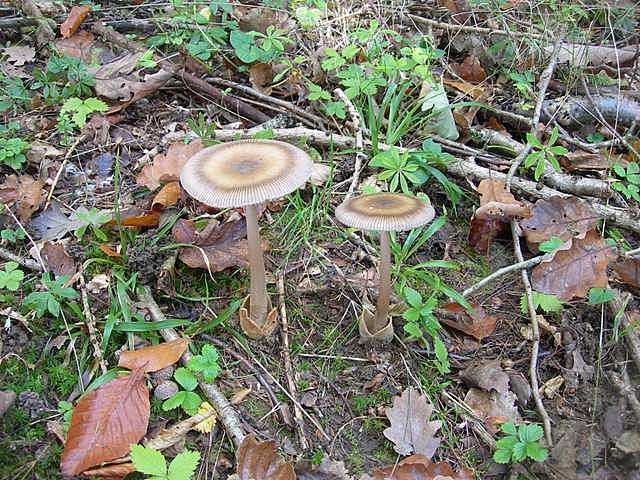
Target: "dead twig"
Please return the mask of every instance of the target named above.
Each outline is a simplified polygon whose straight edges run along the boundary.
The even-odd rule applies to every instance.
[[[240,445],[245,436],[240,419],[234,408],[219,389],[214,384],[205,382],[199,378],[198,382],[200,387],[217,412],[219,417],[227,432],[232,439],[236,448]],[[166,319],[155,300],[149,287],[145,286],[139,290],[138,297],[140,304],[150,312],[151,316],[154,321],[162,321]],[[179,334],[172,328],[160,329],[160,333],[166,341],[172,341],[181,338]],[[187,364],[188,360],[192,357],[191,353],[187,350],[182,356],[181,361],[183,365]]]
[[[42,265],[35,261],[31,259],[25,258],[11,252],[3,247],[0,247],[0,257],[6,260],[15,262],[24,267],[30,270],[37,271],[43,271]]]
[[[57,172],[53,180],[48,194],[46,200],[45,205],[43,210],[46,210],[49,206],[52,197],[63,170],[66,164],[75,150],[79,143],[83,141],[87,137],[83,134],[78,136],[74,143],[69,147]]]
[[[290,348],[288,334],[288,323],[285,299],[284,273],[280,272],[277,277],[277,285],[280,307],[280,312],[282,347],[282,353],[286,378],[290,393],[292,397],[297,398],[297,389],[290,357],[289,352]],[[294,416],[297,434],[300,444],[301,449],[304,451],[308,450],[309,444],[305,434],[305,426],[300,404],[296,402],[294,405]]]
[[[438,29],[456,32],[469,33],[474,33],[501,36],[513,36],[514,32],[505,30],[482,27],[464,25],[441,22],[427,18],[412,14],[407,14],[407,17],[414,21],[416,23],[423,24]],[[545,40],[549,38],[549,36],[531,32],[522,33],[528,38],[532,38],[541,40]]]
[[[94,355],[100,367],[102,374],[107,373],[107,368],[97,335],[97,331],[95,327],[96,323],[96,319],[91,310],[89,303],[85,279],[82,273],[79,276],[81,291],[81,296],[83,307],[84,320],[89,334],[89,339],[94,351]]]
[[[629,293],[623,293],[617,289],[613,289],[614,294],[614,298],[608,302],[608,306],[611,313],[614,317],[620,316],[620,325],[624,331],[623,335],[630,355],[639,373],[640,371],[640,338],[637,332],[637,326],[633,324],[634,321],[630,314],[626,312],[626,306],[632,297]]]
[[[336,88],[334,91],[339,98],[344,102],[352,119],[355,136],[355,141],[356,155],[354,169],[351,182],[348,191],[347,198],[351,196],[358,186],[360,172],[362,168],[363,161],[366,157],[363,151],[363,146],[362,123],[360,116],[352,102],[346,95],[342,89]]]
[[[626,398],[638,421],[640,421],[640,402],[637,397],[627,370],[623,366],[622,373],[612,372],[611,377],[612,382],[619,392],[622,395]]]

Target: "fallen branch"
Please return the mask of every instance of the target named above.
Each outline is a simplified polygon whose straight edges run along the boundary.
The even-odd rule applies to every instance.
[[[219,418],[237,448],[240,445],[245,436],[240,420],[237,413],[234,408],[219,389],[213,384],[205,382],[200,379],[198,381],[200,387],[217,412]],[[155,301],[149,287],[145,286],[140,289],[138,296],[141,306],[149,310],[152,318],[155,322],[167,320]],[[160,330],[161,336],[167,341],[172,341],[181,338],[179,334],[172,328],[165,328]],[[192,356],[188,349],[182,356],[181,361],[185,366]]]
[[[15,262],[24,267],[30,270],[37,271],[43,271],[43,267],[37,262],[31,259],[25,258],[11,252],[3,247],[0,247],[0,257],[6,260]]]
[[[640,421],[640,402],[637,397],[632,383],[627,370],[623,367],[622,373],[612,372],[611,377],[612,382],[619,392],[622,395],[626,398],[638,421]]]
[[[355,134],[355,138],[356,156],[354,168],[350,185],[348,189],[347,198],[351,196],[358,186],[360,173],[363,161],[366,157],[363,151],[363,146],[362,123],[360,115],[351,101],[346,95],[342,89],[336,88],[334,91],[339,98],[344,102],[351,117]]]
[[[637,331],[637,325],[634,325],[634,321],[630,314],[625,311],[628,303],[632,296],[628,293],[623,293],[617,289],[613,289],[614,294],[614,298],[608,302],[608,306],[611,313],[614,317],[620,315],[620,325],[624,331],[624,338],[631,356],[638,372],[640,372],[640,338]]]
[[[269,120],[268,116],[259,110],[244,102],[239,98],[232,95],[226,94],[221,90],[211,85],[206,81],[185,71],[179,66],[170,61],[154,58],[157,62],[161,69],[180,79],[189,86],[213,98],[218,101],[228,110],[238,115],[252,120],[259,124]],[[106,40],[120,47],[133,53],[146,51],[147,47],[128,39],[120,33],[107,27],[101,23],[97,23],[91,28],[94,32],[102,37]]]
[[[477,33],[481,34],[511,37],[515,35],[526,35],[527,38],[532,38],[542,40],[547,40],[550,36],[529,32],[515,32],[504,30],[473,26],[446,23],[438,21],[412,14],[407,14],[407,17],[414,21],[416,23],[427,25],[433,28],[450,31],[466,33]]]

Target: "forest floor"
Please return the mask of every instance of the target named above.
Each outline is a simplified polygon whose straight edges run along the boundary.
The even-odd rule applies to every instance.
[[[412,2],[381,1],[267,0],[259,2],[82,2],[19,0],[0,7],[0,279],[0,479],[60,479],[63,449],[86,462],[75,470],[63,459],[67,474],[107,465],[122,454],[91,461],[87,436],[76,447],[83,399],[93,398],[105,422],[131,423],[128,400],[104,408],[104,391],[126,377],[121,353],[183,337],[200,360],[215,346],[210,382],[206,370],[168,366],[139,378],[151,399],[145,439],[166,438],[165,428],[198,414],[201,399],[212,403],[219,419],[209,432],[184,432],[161,449],[168,459],[186,449],[201,453],[194,478],[251,478],[241,467],[252,460],[281,466],[273,450],[238,454],[243,435],[274,441],[280,456],[295,468],[263,479],[383,479],[382,468],[393,479],[640,479],[640,314],[637,293],[640,286],[640,30],[634,2],[577,2],[501,0]],[[273,335],[253,341],[240,328],[238,314],[249,288],[246,230],[243,209],[215,209],[190,198],[178,181],[187,158],[211,144],[249,138],[283,140],[305,150],[315,162],[311,181],[290,195],[264,204],[259,220],[265,250],[268,290],[281,322]],[[436,209],[432,224],[392,236],[392,310],[395,335],[390,344],[359,342],[358,322],[364,304],[377,297],[378,234],[343,226],[333,210],[349,195],[389,190],[417,195]],[[94,427],[105,443],[124,441],[98,420]],[[521,451],[507,440],[510,422],[520,427]],[[202,383],[212,384],[231,402],[223,409]],[[196,376],[201,388],[187,386],[181,375]],[[406,462],[411,453],[421,455],[416,468]]]

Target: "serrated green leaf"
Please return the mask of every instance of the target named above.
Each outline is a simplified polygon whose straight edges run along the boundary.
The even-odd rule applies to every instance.
[[[494,452],[493,456],[493,460],[497,463],[502,464],[506,464],[510,463],[511,459],[511,450],[509,449],[499,449]]]
[[[189,480],[192,476],[196,469],[200,460],[200,453],[193,451],[186,451],[177,455],[170,463],[168,470],[167,480]]]
[[[163,402],[162,407],[163,410],[166,411],[174,409],[181,405],[184,401],[186,397],[187,391],[179,391],[171,397]]]
[[[165,477],[167,473],[167,468],[165,459],[161,452],[151,448],[147,448],[141,445],[133,444],[130,447],[130,457],[137,471],[148,475],[152,475],[160,477]]]
[[[202,402],[201,397],[197,394],[188,390],[185,394],[184,400],[182,401],[181,406],[186,413],[190,415],[196,415],[198,408]]]
[[[507,434],[512,435],[517,435],[517,429],[514,423],[512,422],[506,422],[501,425],[501,431]]]
[[[511,456],[513,461],[516,462],[520,462],[526,458],[526,446],[525,444],[521,442],[517,442],[513,447],[511,451]]]
[[[408,303],[413,307],[419,307],[422,303],[422,298],[419,292],[409,287],[405,287],[403,291],[405,297]]]
[[[520,440],[524,443],[534,442],[540,439],[544,434],[544,430],[540,425],[534,424],[527,424],[521,425],[518,429],[518,436]]]
[[[612,300],[615,296],[613,290],[609,288],[594,287],[589,290],[588,295],[588,303],[591,305],[600,305],[608,302]]]
[[[547,459],[548,455],[548,450],[540,445],[539,443],[535,442],[526,445],[526,455],[531,459],[537,462],[543,462]]]
[[[193,373],[185,367],[180,367],[176,369],[174,374],[174,378],[185,390],[192,391],[197,387],[198,383],[197,379]]]

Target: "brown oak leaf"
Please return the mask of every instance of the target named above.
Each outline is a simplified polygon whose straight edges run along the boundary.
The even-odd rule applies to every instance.
[[[574,238],[570,249],[557,252],[551,261],[542,263],[533,269],[531,279],[533,288],[539,292],[556,295],[561,301],[568,301],[575,297],[582,298],[586,297],[590,288],[597,287],[605,288],[608,284],[607,268],[610,262],[617,258],[616,248],[610,245],[594,230],[590,230],[583,239]]]
[[[365,474],[360,480],[473,480],[475,477],[472,471],[465,469],[456,471],[448,464],[444,462],[440,462],[436,463],[432,462],[426,457],[422,455],[413,455],[404,459],[397,464],[391,465],[383,469],[374,471],[371,476]]]
[[[482,419],[491,432],[496,433],[499,429],[498,424],[510,421],[518,423],[522,420],[515,404],[517,397],[513,392],[509,391],[501,393],[494,390],[488,392],[475,388],[471,388],[465,396],[464,403],[473,411],[475,415]]]
[[[147,372],[154,372],[162,369],[177,362],[186,349],[188,344],[188,340],[182,338],[166,342],[132,351],[126,351],[121,354],[119,359],[118,366],[132,370],[140,368]]]
[[[477,191],[481,194],[480,201],[480,206],[474,214],[474,218],[482,219],[499,217],[498,218],[510,219],[516,217],[528,217],[531,213],[529,207],[521,202],[517,201],[511,193],[506,191],[505,182],[501,180],[493,179],[483,179],[478,186]]]
[[[486,78],[486,73],[479,60],[476,56],[472,55],[466,57],[461,64],[453,64],[452,67],[458,76],[469,82],[477,84],[483,82]]]
[[[41,255],[46,264],[53,273],[57,276],[66,275],[72,276],[76,273],[75,263],[72,257],[67,253],[63,244],[59,243],[45,242],[40,252]]]
[[[634,287],[640,288],[640,259],[634,258],[626,258],[614,264],[613,270],[620,282],[621,282]]]
[[[384,436],[393,442],[395,451],[401,455],[420,454],[428,458],[432,457],[440,443],[440,439],[434,435],[441,427],[441,421],[429,421],[433,411],[433,407],[425,396],[420,395],[416,389],[409,387],[400,395],[394,398],[393,407],[386,408],[385,412],[390,422],[390,427],[383,431]]]
[[[274,441],[257,441],[253,434],[249,434],[244,439],[236,452],[236,474],[239,480],[295,480],[296,476],[293,467],[290,463],[286,463],[276,451],[276,445]]]
[[[463,306],[457,303],[449,303],[442,306],[443,315],[438,315],[440,321],[450,327],[463,332],[479,340],[489,336],[494,332],[497,320],[495,316],[488,314],[482,306],[474,303],[471,304],[472,311],[468,312]]]
[[[155,156],[151,165],[146,165],[138,175],[136,180],[139,185],[145,186],[151,190],[158,188],[161,182],[177,181],[184,165],[189,158],[201,150],[204,146],[201,141],[198,139],[191,141],[188,145],[181,142],[173,143],[168,149],[166,153],[161,153]]]
[[[25,222],[29,220],[34,212],[39,208],[42,202],[43,184],[40,180],[36,180],[27,174],[18,176],[10,175],[6,177],[4,184],[0,185],[0,203],[7,204],[15,203],[17,212],[21,221]]]

